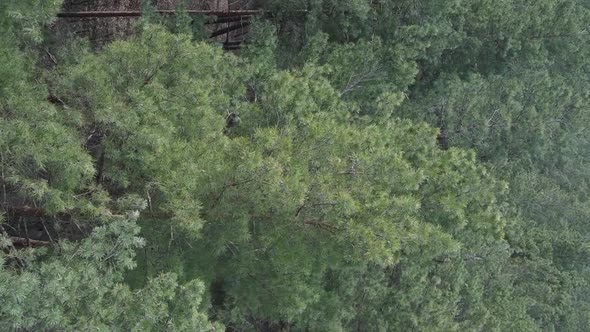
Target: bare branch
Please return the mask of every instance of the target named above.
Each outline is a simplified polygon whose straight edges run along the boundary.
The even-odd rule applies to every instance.
[[[31,239],[19,237],[9,237],[14,247],[32,247],[45,246],[49,246],[51,243],[47,241],[44,241]]]

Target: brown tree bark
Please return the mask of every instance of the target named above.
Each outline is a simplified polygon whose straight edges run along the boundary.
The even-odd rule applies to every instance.
[[[141,17],[144,12],[135,10],[126,10],[124,11],[80,11],[68,12],[66,11],[57,13],[56,17],[63,18],[89,18],[112,17]],[[185,13],[195,15],[203,15],[221,17],[234,17],[258,15],[264,12],[257,10],[233,10],[229,11],[209,10],[187,10]],[[164,15],[175,15],[177,10],[156,10],[157,13]]]
[[[17,237],[11,237],[9,238],[12,242],[13,246],[18,248],[25,247],[31,247],[48,246],[51,244],[50,242],[25,238]]]

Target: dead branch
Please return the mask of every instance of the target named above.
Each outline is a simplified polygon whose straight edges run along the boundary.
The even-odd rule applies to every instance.
[[[251,15],[246,15],[242,16],[238,16],[222,17],[218,18],[213,21],[208,21],[204,23],[206,25],[215,24],[230,23],[242,21],[248,21],[253,16]]]
[[[143,15],[143,11],[81,11],[79,12],[60,12],[55,15],[59,18],[93,18],[116,17],[138,17]],[[191,15],[201,15],[223,17],[231,17],[253,15],[258,15],[264,13],[262,10],[230,10],[226,11],[206,10],[187,10],[182,12]],[[162,15],[177,15],[177,10],[156,10],[155,12]]]
[[[305,220],[303,223],[306,225],[310,225],[329,232],[333,234],[335,233],[337,229],[335,226],[323,221],[319,219],[312,219],[308,220]]]
[[[5,208],[5,210],[9,216],[18,217],[42,217],[46,215],[46,212],[41,208],[35,207],[31,207],[26,205],[25,206],[9,207]]]
[[[249,26],[251,24],[248,22],[244,22],[242,23],[236,24],[213,32],[210,36],[210,38],[212,38],[231,32],[239,29],[245,27]]]
[[[45,246],[49,246],[51,243],[47,241],[37,240],[19,237],[9,237],[14,247],[34,247]]]

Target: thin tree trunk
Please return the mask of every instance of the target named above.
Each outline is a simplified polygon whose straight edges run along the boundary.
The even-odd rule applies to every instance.
[[[115,17],[138,17],[143,15],[143,11],[77,11],[75,12],[59,12],[56,16],[60,18],[80,18]],[[186,13],[190,15],[201,15],[223,17],[236,17],[261,14],[264,11],[256,10],[230,10],[226,11],[210,10],[187,10]],[[156,10],[156,12],[162,15],[176,15],[176,10]]]

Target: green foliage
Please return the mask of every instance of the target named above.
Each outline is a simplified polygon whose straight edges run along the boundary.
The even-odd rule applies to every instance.
[[[439,126],[448,141],[452,145],[476,149],[482,160],[503,166],[511,162],[519,163],[518,167],[534,167],[545,169],[557,167],[567,152],[568,146],[578,139],[582,124],[587,121],[583,104],[584,96],[576,92],[581,86],[573,86],[566,78],[543,71],[527,71],[489,77],[473,76],[466,80],[462,80],[455,76],[440,78],[427,93],[414,101],[406,104],[398,114],[405,117],[422,119]]]
[[[33,45],[40,45],[43,25],[49,23],[61,4],[30,1],[0,3],[0,106],[0,194],[3,217],[0,226],[0,325],[9,330],[105,330],[189,331],[230,330],[359,331],[578,331],[588,326],[590,302],[588,203],[588,70],[587,5],[573,1],[364,1],[259,1],[261,8],[272,10],[272,21],[259,20],[252,25],[252,42],[237,56],[199,40],[181,4],[175,22],[157,17],[148,3],[136,37],[112,42],[94,53],[75,40],[55,52],[63,60],[50,69],[40,67]]]
[[[206,315],[199,311],[199,301],[204,289],[203,283],[195,281],[180,286],[173,274],[164,274],[152,279],[144,289],[132,290],[123,283],[123,273],[134,266],[134,250],[143,245],[143,240],[136,236],[140,229],[132,222],[120,220],[95,228],[88,238],[76,244],[62,241],[58,251],[29,251],[21,252],[11,249],[10,240],[5,237],[1,239],[4,252],[0,258],[3,267],[0,271],[0,323],[6,330],[47,330],[76,331],[92,329],[102,331],[208,331],[221,330],[221,326],[209,323]]]
[[[27,0],[23,1],[17,0],[5,0],[0,5],[0,26],[2,29],[4,37],[13,33],[16,34],[23,39],[28,41],[39,42],[42,40],[42,32],[41,27],[45,24],[50,23],[55,17],[55,15],[62,5],[63,0],[53,0],[49,1],[41,0]]]
[[[113,185],[141,195],[148,189],[151,202],[150,212],[145,214],[144,232],[151,244],[140,260],[145,271],[176,271],[189,280],[196,276],[221,285],[224,297],[211,299],[222,303],[223,307],[214,308],[217,316],[232,326],[252,326],[248,317],[274,322],[304,319],[312,306],[322,301],[324,274],[348,265],[368,262],[383,268],[397,264],[403,252],[421,252],[426,262],[460,250],[460,229],[471,229],[485,238],[501,237],[504,220],[496,206],[496,196],[504,185],[493,180],[475,163],[474,154],[456,150],[444,152],[436,148],[435,131],[427,126],[385,118],[379,126],[349,114],[356,104],[341,100],[340,94],[331,87],[330,76],[322,67],[308,66],[299,71],[261,73],[257,64],[244,63],[242,73],[213,65],[218,61],[229,62],[238,60],[215,53],[206,45],[191,45],[182,37],[175,37],[156,29],[146,31],[139,41],[114,43],[97,57],[92,56],[63,75],[65,102],[93,116],[93,120],[109,130],[109,138],[117,151],[106,155],[105,175]],[[236,91],[246,93],[237,83],[240,77],[247,78],[249,69],[256,85],[256,103],[248,105]],[[223,130],[223,108],[240,114],[240,124]],[[155,61],[168,70],[153,75],[145,84],[146,70]],[[121,62],[144,53],[147,47],[153,52],[142,63]],[[184,226],[205,221],[198,241],[191,235],[201,226]],[[95,90],[88,90],[84,77],[92,77]],[[126,109],[128,114],[102,113],[111,109]],[[141,285],[145,280],[133,273],[130,280]],[[164,144],[160,149],[149,145],[155,138]],[[133,97],[124,87],[137,88]],[[199,105],[192,105],[195,96],[201,96]],[[202,61],[208,54],[211,66]],[[149,123],[149,114],[159,120]],[[165,102],[171,109],[156,106]],[[154,136],[138,136],[152,131]],[[133,179],[118,178],[120,173]],[[161,224],[171,221],[170,228]],[[176,119],[184,113],[183,122]]]
[[[325,66],[306,65],[300,70],[262,72],[258,63],[243,62],[206,45],[192,44],[186,36],[168,34],[159,28],[146,26],[141,38],[131,42],[114,42],[98,55],[89,54],[76,64],[57,71],[54,88],[68,107],[87,125],[78,127],[82,133],[103,133],[104,166],[101,181],[107,192],[134,193],[150,202],[140,221],[150,244],[140,257],[141,269],[128,277],[137,287],[148,281],[139,274],[157,275],[161,271],[176,271],[185,281],[197,278],[221,285],[223,296],[211,294],[216,316],[229,325],[249,327],[252,314],[259,321],[275,322],[301,320],[326,297],[341,298],[337,291],[326,291],[324,283],[326,273],[351,265],[367,264],[384,269],[398,264],[402,255],[420,254],[426,266],[442,255],[458,254],[463,242],[461,232],[467,229],[489,239],[501,238],[505,221],[495,199],[505,185],[492,180],[483,168],[476,165],[473,153],[458,150],[440,151],[436,144],[436,131],[427,126],[391,118],[391,109],[400,103],[401,96],[384,94],[375,107],[386,112],[377,124],[367,114],[355,114],[362,104],[344,99],[331,85],[339,79]],[[255,85],[256,103],[246,103],[243,81]],[[239,125],[224,129],[224,118],[231,112],[240,116]],[[455,301],[432,302],[434,307],[453,311]],[[334,68],[347,57],[345,51],[331,55]],[[462,278],[449,280],[459,291]],[[451,326],[447,316],[443,321],[440,326]],[[244,69],[238,70],[230,63],[241,64]]]
[[[230,91],[234,89],[239,76],[228,75],[231,68],[218,66],[218,63],[237,62],[209,45],[192,45],[187,35],[175,36],[166,33],[162,30],[148,27],[142,39],[136,43],[120,42],[114,43],[98,56],[89,54],[72,67],[56,73],[56,89],[75,116],[83,120],[83,125],[78,127],[81,136],[99,136],[104,161],[102,176],[111,189],[137,194],[150,200],[150,212],[176,220],[176,225],[182,225],[196,234],[202,222],[199,216],[200,204],[194,193],[206,179],[215,175],[209,169],[219,166],[224,155],[230,152],[227,139],[222,133],[224,113],[215,110],[228,110],[232,106],[227,98],[217,93],[218,89]],[[204,61],[194,59],[210,59]]]

